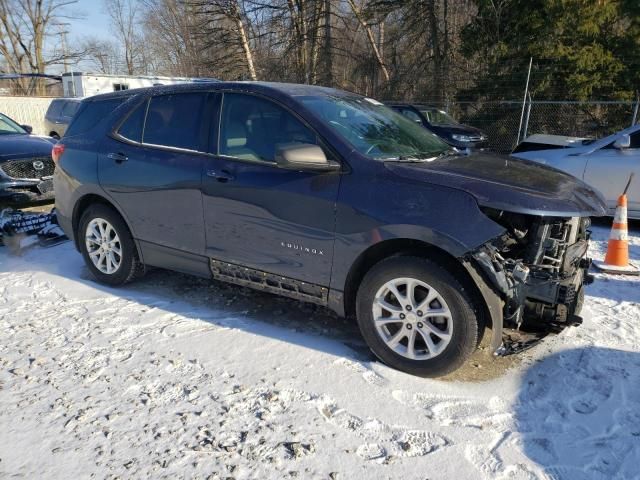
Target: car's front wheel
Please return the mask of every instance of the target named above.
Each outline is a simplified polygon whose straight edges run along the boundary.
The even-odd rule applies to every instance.
[[[89,207],[83,214],[80,220],[77,235],[79,247],[87,266],[96,279],[103,283],[114,286],[129,282],[144,271],[144,267],[140,261],[134,241],[129,230],[120,215],[115,210],[105,205],[97,204]]]
[[[357,319],[364,338],[375,355],[388,365],[411,374],[427,377],[434,377],[447,374],[460,367],[476,348],[482,328],[474,311],[474,306],[469,294],[458,280],[448,271],[441,266],[424,258],[401,256],[387,259],[377,264],[365,275],[357,296]]]

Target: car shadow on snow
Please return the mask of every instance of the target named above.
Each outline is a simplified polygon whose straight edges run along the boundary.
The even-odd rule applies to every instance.
[[[597,347],[585,347],[556,353],[539,361],[525,372],[515,408],[516,427],[521,434],[522,450],[531,460],[540,465],[549,477],[556,480],[607,479],[619,478],[623,479],[638,478],[638,466],[640,462],[640,353]]]
[[[355,320],[341,318],[327,308],[243,287],[157,268],[150,268],[144,277],[121,287],[110,287],[97,282],[86,267],[81,256],[69,241],[48,249],[35,247],[24,250],[20,257],[10,254],[6,248],[0,246],[0,268],[4,261],[10,262],[9,267],[11,271],[43,271],[123,299],[197,321],[204,321],[214,325],[250,331],[252,333],[287,341],[306,347],[359,361],[371,361],[375,358],[362,339]]]
[[[95,281],[79,254],[69,242],[48,249],[35,247],[23,251],[21,258],[10,254],[6,249],[0,247],[0,271],[4,262],[10,263],[9,269],[13,271],[35,272],[40,271],[62,277],[71,282],[66,288],[73,290],[76,283],[152,309],[158,309],[198,322],[206,322],[213,325],[247,331],[251,333],[295,344],[361,363],[364,368],[370,368],[370,362],[379,362],[364,342],[355,319],[343,319],[327,308],[248,288],[156,268],[150,269],[144,277],[122,287],[109,287]],[[485,333],[485,339],[464,367],[440,379],[444,381],[480,382],[501,376],[506,370],[519,362],[520,356],[494,357],[488,354],[488,337]]]

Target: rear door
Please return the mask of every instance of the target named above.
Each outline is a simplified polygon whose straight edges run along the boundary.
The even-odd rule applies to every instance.
[[[206,230],[206,251],[210,258],[320,285],[329,285],[334,239],[335,207],[341,175],[337,173],[300,172],[278,168],[274,160],[275,150],[280,143],[319,143],[317,135],[292,112],[264,97],[238,93],[225,93],[219,108],[221,121],[218,138],[213,142],[220,147],[211,149],[216,156],[205,160],[202,190]],[[337,160],[325,146],[329,158]]]
[[[117,130],[114,136],[106,139],[99,157],[99,175],[101,184],[126,214],[136,238],[151,246],[163,247],[202,255],[204,251],[204,237],[202,203],[200,190],[203,159],[208,146],[208,132],[210,116],[207,111],[210,94],[206,92],[190,92],[154,96],[139,103],[130,113]]]
[[[584,175],[584,181],[598,189],[605,197],[609,208],[612,212],[616,206],[617,199],[622,192],[628,181],[631,173],[635,175],[628,192],[628,209],[635,217],[640,216],[640,129],[630,135],[631,143],[629,148],[623,149],[617,149],[611,144],[588,155],[588,160]]]

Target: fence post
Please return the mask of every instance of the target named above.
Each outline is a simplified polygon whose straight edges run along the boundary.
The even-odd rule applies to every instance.
[[[637,122],[637,118],[639,107],[640,101],[640,97],[638,94],[636,100],[634,107],[632,121],[631,126],[634,126]]]
[[[530,94],[528,94],[527,112],[522,136],[522,140],[524,140],[527,136],[528,132],[528,128],[531,110],[532,108],[532,99]]]
[[[528,71],[524,94],[521,114],[518,132],[516,140],[516,144],[513,147],[517,146],[517,143],[519,143],[522,126],[524,115],[526,102],[528,93],[529,83],[532,65],[532,57],[530,57],[530,61]]]

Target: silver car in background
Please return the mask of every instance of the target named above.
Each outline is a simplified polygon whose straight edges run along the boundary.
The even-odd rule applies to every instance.
[[[628,214],[630,218],[640,219],[640,124],[597,140],[551,135],[534,135],[525,139],[513,152],[512,156],[548,165],[569,173],[598,189],[605,197],[610,214],[613,215],[618,197],[624,189],[632,172],[636,173],[628,191]]]
[[[45,127],[48,136],[59,139],[63,136],[80,105],[82,98],[56,98],[51,103],[45,115]]]

